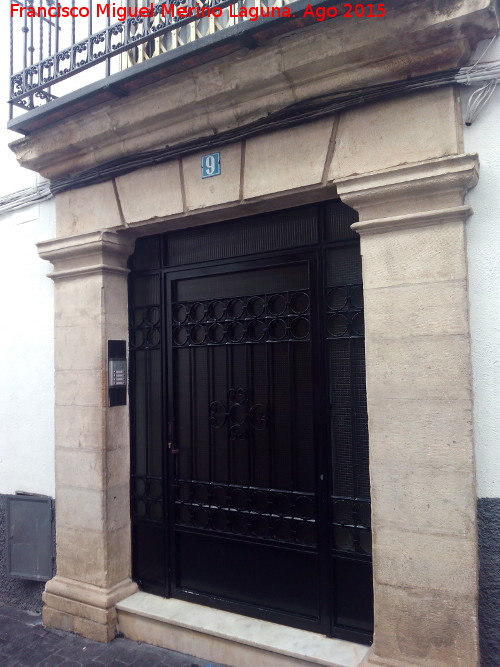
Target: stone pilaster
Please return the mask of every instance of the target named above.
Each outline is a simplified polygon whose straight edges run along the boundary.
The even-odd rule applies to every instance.
[[[44,242],[38,245],[40,256],[52,262],[55,270],[51,275],[55,282],[56,509],[57,575],[46,584],[43,617],[46,625],[73,631],[98,641],[110,641],[116,634],[116,602],[131,594],[137,587],[131,580],[129,501],[129,451],[128,406],[107,407],[107,339],[127,339],[127,274],[126,261],[133,249],[132,242],[116,233],[97,231]]]
[[[366,351],[374,553],[375,634],[373,647],[363,664],[406,667],[473,666],[478,664],[477,620],[477,560],[475,480],[471,401],[471,388],[465,236],[465,221],[471,211],[464,203],[464,194],[477,180],[477,157],[460,155],[421,162],[337,181],[340,198],[359,211],[360,221],[353,226],[361,234],[366,326]]]

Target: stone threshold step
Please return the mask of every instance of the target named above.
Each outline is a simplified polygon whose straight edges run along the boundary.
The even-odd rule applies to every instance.
[[[233,667],[307,667],[318,665],[329,667],[358,667],[368,651],[368,647],[348,641],[327,638],[317,634],[210,608],[176,599],[166,599],[143,592],[138,592],[116,604],[120,632],[129,638],[185,653]]]

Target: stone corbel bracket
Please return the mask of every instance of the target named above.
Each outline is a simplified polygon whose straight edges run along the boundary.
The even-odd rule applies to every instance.
[[[442,222],[456,220],[463,222],[472,212],[470,207],[462,205],[467,191],[476,185],[479,173],[479,164],[477,155],[464,154],[415,163],[360,176],[355,175],[336,181],[337,191],[343,201],[358,211],[360,220],[352,226],[360,234],[378,233],[402,228],[427,226]]]
[[[54,266],[54,271],[47,275],[55,280],[94,274],[108,273],[123,274],[129,273],[126,264],[127,258],[132,254],[136,237],[127,236],[107,231],[96,231],[75,236],[58,238],[41,242],[37,244],[38,251],[41,258],[50,261]]]

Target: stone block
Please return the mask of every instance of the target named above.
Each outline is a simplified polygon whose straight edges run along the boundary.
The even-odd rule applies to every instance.
[[[475,537],[475,489],[472,466],[462,471],[442,469],[433,470],[427,466],[420,466],[408,459],[405,467],[398,468],[391,462],[384,466],[372,466],[372,479],[371,492],[374,511],[374,520],[377,530],[411,531],[436,536],[463,536],[472,541]]]
[[[240,197],[241,157],[242,148],[241,143],[219,147],[221,163],[221,171],[220,175],[207,178],[201,178],[201,160],[202,152],[183,158],[182,165],[186,197],[187,210],[193,210],[238,201]],[[210,152],[206,150],[203,154]]]
[[[324,168],[334,121],[333,117],[252,138],[246,141],[243,191],[245,200],[283,191],[292,190],[321,183]]]
[[[90,530],[102,533],[109,522],[106,511],[106,493],[98,489],[94,489],[75,487],[59,484],[56,495],[57,517],[57,543],[62,544],[59,532],[61,528],[73,528],[77,531]],[[76,572],[66,574],[66,576],[76,578]]]
[[[106,405],[107,397],[106,371],[94,370],[56,370],[55,375],[55,387],[56,405],[61,406],[102,406]]]
[[[366,173],[390,167],[435,158],[460,152],[461,146],[457,129],[456,94],[452,86],[414,95],[387,100],[352,110],[342,115],[339,125],[334,153],[328,176],[329,181],[351,175]]]
[[[365,288],[386,287],[411,283],[434,283],[443,281],[466,280],[465,229],[463,222],[459,222],[412,229],[399,229],[388,233],[362,236],[361,241],[361,252],[363,259],[363,280]]]
[[[426,399],[383,398],[370,395],[369,414],[370,461],[376,469],[375,478],[387,468],[403,471],[415,468],[427,470],[431,483],[433,474],[442,471],[468,471],[473,479],[472,471],[474,464],[472,437],[472,407],[470,399],[462,400],[450,400],[445,397]]]
[[[373,653],[363,665],[400,665],[404,667],[435,667],[439,666],[468,667],[478,667],[477,618],[474,600],[461,594],[455,596],[437,591],[426,591],[377,584],[375,588],[375,615],[377,623]]]
[[[104,417],[106,409],[101,406],[87,406],[71,405],[55,406],[55,433],[56,447],[60,447],[75,448],[89,450],[101,450],[104,445],[103,443],[105,435]]]
[[[54,282],[55,322],[56,326],[100,326],[102,318],[102,304],[101,299],[103,280],[102,275],[93,274],[82,276],[77,280],[58,280]]]
[[[101,336],[101,326],[92,324],[86,327],[80,326],[55,326],[55,366],[56,370],[96,370],[101,371],[104,363]]]
[[[422,283],[414,285],[399,285],[392,287],[364,289],[365,329],[367,336],[390,339],[395,337],[437,335],[468,335],[467,288],[465,281],[440,282],[431,284]]]
[[[162,164],[140,169],[116,178],[116,185],[125,222],[129,224],[144,222],[150,220],[159,219],[182,212],[183,206],[179,164],[177,160]]]
[[[56,205],[56,222],[57,236],[69,236],[97,230],[119,227],[123,224],[112,180],[102,183],[67,191],[56,195],[55,199]]]
[[[106,482],[105,469],[105,457],[102,451],[97,450],[69,449],[58,447],[56,455],[56,483],[73,487],[79,487],[89,489],[103,490]]]
[[[421,336],[387,340],[375,338],[366,341],[367,390],[369,404],[371,398],[419,400],[426,399],[455,399],[463,401],[470,399],[470,373],[469,338],[464,336]]]
[[[388,527],[377,527],[374,533],[374,546],[376,553],[374,568],[374,579],[376,586],[385,585],[404,590],[412,590],[419,591],[424,595],[433,591],[466,599],[474,600],[477,589],[477,550],[474,536],[429,534],[416,530],[410,525],[406,530]]]

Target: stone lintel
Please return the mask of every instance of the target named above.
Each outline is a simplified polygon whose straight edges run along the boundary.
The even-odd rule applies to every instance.
[[[245,50],[178,74],[153,85],[141,87],[122,99],[99,105],[94,111],[75,113],[10,145],[22,166],[36,171],[51,179],[62,178],[125,156],[216,134],[265,117],[270,113],[311,98],[390,81],[404,80],[411,76],[454,68],[465,63],[478,40],[494,33],[497,27],[494,11],[495,0],[463,0],[443,3],[415,2],[391,3],[384,20],[333,20],[297,30],[294,34],[278,37],[250,52]]]

